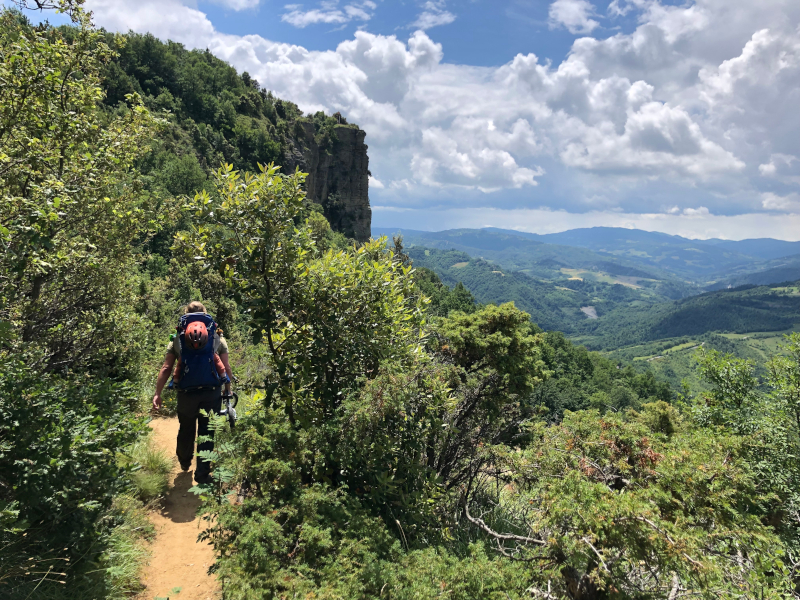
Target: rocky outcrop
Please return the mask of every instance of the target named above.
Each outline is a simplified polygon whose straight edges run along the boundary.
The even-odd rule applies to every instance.
[[[360,241],[369,239],[371,231],[371,210],[368,193],[369,177],[369,161],[367,153],[368,146],[364,143],[366,132],[352,125],[338,125],[334,127],[335,137],[322,148],[315,137],[315,127],[313,122],[299,121],[295,124],[293,137],[289,142],[285,155],[283,172],[290,173],[297,167],[308,174],[306,182],[306,191],[309,198],[323,207],[325,215],[334,230]]]

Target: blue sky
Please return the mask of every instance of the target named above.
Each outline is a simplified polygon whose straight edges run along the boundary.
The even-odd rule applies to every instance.
[[[427,229],[492,226],[547,232],[594,225],[636,227],[695,237],[775,237],[800,240],[800,17],[798,0],[619,0],[596,2],[589,0],[315,0],[87,0],[97,24],[112,30],[146,32],[196,48],[205,48],[257,78],[263,86],[307,111],[339,111],[366,130],[372,175],[370,193],[375,225]]]
[[[436,40],[446,48],[444,62],[485,66],[498,66],[511,60],[516,54],[532,52],[557,62],[564,59],[575,37],[565,29],[548,28],[548,11],[550,3],[545,0],[501,0],[494,2],[482,0],[462,0],[445,4],[439,15],[452,15],[454,21],[436,26]],[[365,12],[371,17],[367,20],[356,18],[344,23],[318,23],[297,28],[282,18],[294,12],[283,7],[293,3],[263,3],[238,11],[217,3],[199,1],[198,5],[221,32],[239,35],[256,33],[271,40],[300,45],[310,50],[334,50],[343,39],[350,39],[358,29],[366,29],[375,34],[406,36],[416,28],[414,24],[425,11],[424,3],[412,1],[379,1],[375,0],[376,8]],[[318,2],[295,2],[301,6],[298,12],[307,12],[318,8],[323,4]],[[616,19],[613,26],[627,25],[628,18]],[[340,1],[335,9],[341,11],[348,4]],[[445,16],[443,22],[451,17]]]

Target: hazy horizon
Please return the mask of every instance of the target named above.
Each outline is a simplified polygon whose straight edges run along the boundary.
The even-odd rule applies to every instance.
[[[542,235],[562,233],[580,229],[603,228],[610,228],[643,231],[653,233],[662,233],[691,240],[705,241],[715,239],[727,241],[739,241],[757,239],[771,239],[791,242],[800,241],[800,234],[792,237],[762,236],[740,237],[719,237],[715,236],[697,237],[692,237],[675,233],[671,233],[655,229],[646,229],[639,227],[612,225],[593,225],[568,227],[557,229],[549,229],[545,231],[531,231],[526,229],[510,227],[500,227],[493,225],[487,225],[472,227],[449,227],[432,229],[410,226],[378,225],[373,222],[372,230],[378,229],[385,230],[391,229],[398,230],[417,231],[429,233],[438,233],[452,230],[465,229],[479,230],[484,229],[495,229],[499,230]]]

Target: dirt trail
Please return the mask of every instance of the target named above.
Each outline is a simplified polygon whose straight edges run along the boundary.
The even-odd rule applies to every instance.
[[[188,491],[193,485],[194,462],[189,472],[183,473],[177,464],[171,475],[172,487],[164,499],[161,509],[151,513],[150,518],[156,529],[157,536],[151,547],[152,556],[149,564],[145,570],[143,582],[147,589],[140,595],[139,600],[152,600],[156,598],[169,598],[173,600],[216,600],[219,596],[219,588],[215,578],[206,573],[214,558],[212,547],[204,542],[198,543],[197,537],[205,523],[196,515],[201,502],[196,495]],[[154,419],[151,424],[156,444],[174,455],[178,428],[178,418]]]

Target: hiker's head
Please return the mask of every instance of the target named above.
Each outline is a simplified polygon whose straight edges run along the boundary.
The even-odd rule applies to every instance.
[[[186,306],[185,310],[185,314],[198,313],[206,313],[206,308],[201,302],[197,301],[192,301]]]

